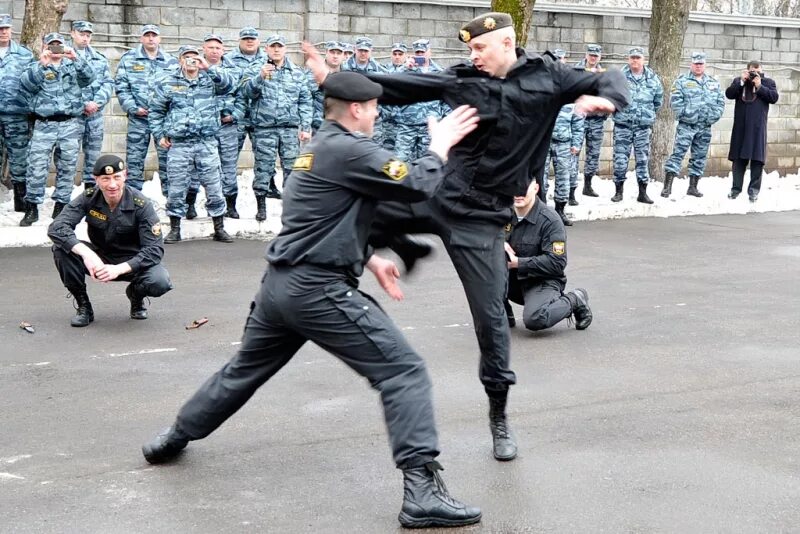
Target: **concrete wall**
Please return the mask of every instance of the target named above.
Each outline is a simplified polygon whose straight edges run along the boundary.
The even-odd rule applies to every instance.
[[[488,9],[488,2],[477,0],[414,2],[380,2],[368,0],[129,0],[82,1],[71,0],[62,29],[67,31],[72,20],[89,19],[96,25],[95,43],[115,64],[121,53],[138,43],[137,30],[142,23],[159,23],[162,28],[164,47],[174,51],[181,43],[198,42],[206,32],[214,31],[230,39],[227,44],[234,47],[239,27],[252,24],[261,29],[262,37],[277,31],[288,37],[290,50],[297,51],[302,38],[320,42],[330,39],[351,40],[358,35],[371,35],[376,45],[375,56],[388,57],[390,43],[400,40],[408,42],[421,37],[431,39],[435,56],[441,63],[449,64],[465,56],[465,46],[456,37],[461,24]],[[800,20],[693,13],[684,43],[684,58],[694,50],[704,50],[709,56],[708,71],[726,86],[750,59],[762,59],[766,73],[776,80],[781,97],[771,110],[768,135],[769,153],[767,169],[795,173],[800,166]],[[622,66],[628,48],[634,44],[648,46],[649,11],[538,3],[527,48],[538,51],[558,47],[569,50],[571,61],[581,59],[586,42],[598,42],[604,46],[606,66]],[[729,100],[724,117],[713,129],[707,174],[724,174],[731,168],[726,158],[732,124],[733,102]],[[115,99],[106,113],[106,136],[103,150],[124,154],[126,120]],[[15,19],[15,30],[19,31],[25,2],[0,0],[0,12],[11,12]],[[611,160],[611,121],[606,121],[607,133],[602,153],[601,174],[609,175]],[[248,148],[239,162],[242,167],[252,167],[252,156]],[[148,169],[156,168],[154,154],[148,158]]]

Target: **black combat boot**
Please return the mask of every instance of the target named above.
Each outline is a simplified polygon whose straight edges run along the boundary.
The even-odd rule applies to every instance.
[[[650,199],[646,191],[647,187],[647,183],[638,182],[639,193],[637,199],[638,202],[648,204],[653,204],[653,200]]]
[[[178,456],[187,445],[190,438],[175,425],[163,430],[154,438],[149,442],[142,446],[142,452],[147,462],[151,464],[156,464],[168,462]]]
[[[582,288],[576,288],[574,291],[566,293],[572,307],[573,316],[575,321],[575,326],[577,330],[583,330],[589,327],[592,321],[593,316],[588,304],[588,292]]]
[[[266,195],[267,198],[277,199],[281,199],[282,197],[281,191],[276,187],[274,180],[270,182]]]
[[[398,518],[402,526],[408,528],[453,527],[474,524],[481,520],[482,514],[479,508],[466,505],[455,499],[450,495],[438,471],[443,469],[437,461],[431,461],[423,466],[403,470],[404,484],[404,497],[401,511]]]
[[[71,327],[84,327],[89,325],[94,319],[93,309],[86,291],[85,288],[80,290],[69,290],[75,300],[76,315],[71,319]]]
[[[224,216],[235,219],[239,219],[240,217],[236,209],[237,194],[233,194],[235,195],[225,196],[227,210]]]
[[[256,195],[257,208],[257,212],[255,217],[256,221],[262,221],[266,220],[267,216],[266,207],[266,195]]]
[[[582,193],[584,196],[597,197],[599,196],[593,189],[591,184],[592,182],[593,175],[586,174],[584,178],[584,184]]]
[[[130,302],[130,318],[137,320],[146,320],[148,317],[147,309],[144,302],[144,296],[140,295],[136,290],[133,283],[130,283],[126,288],[126,295]]]
[[[619,202],[623,200],[624,182],[615,182],[615,195],[611,199],[612,202]]]
[[[572,221],[568,218],[564,212],[564,209],[566,205],[566,202],[562,202],[556,201],[555,204],[555,210],[561,219],[562,223],[566,226],[571,226],[573,225]]]
[[[701,177],[695,176],[690,176],[690,183],[689,187],[687,191],[687,195],[698,197],[699,198],[704,196],[697,188],[700,178]]]
[[[496,460],[503,461],[509,461],[514,459],[517,455],[517,446],[516,441],[508,424],[506,415],[507,391],[503,392],[493,392],[493,394],[499,396],[489,396],[490,412],[489,410],[490,426],[493,438],[493,453]]]
[[[51,217],[54,219],[60,214],[66,205],[66,204],[58,202],[55,202]]]
[[[182,238],[181,237],[181,221],[180,217],[174,216],[170,216],[170,231],[164,239],[164,243],[170,244],[180,242]]]
[[[24,227],[28,227],[39,220],[38,209],[38,205],[30,202],[26,202],[26,207],[24,216],[22,220],[20,221],[19,226]]]
[[[26,210],[26,204],[24,200],[26,193],[26,182],[12,182],[13,189],[14,211],[24,213]]]
[[[406,273],[411,273],[413,270],[417,261],[422,258],[426,257],[432,253],[434,249],[432,244],[428,240],[421,238],[417,238],[407,234],[403,234],[393,238],[389,246],[400,258],[404,262]]]
[[[671,195],[671,191],[673,182],[677,175],[673,172],[666,172],[664,180],[664,185],[661,194],[662,197],[667,198]]]
[[[568,201],[568,205],[571,206],[575,206],[579,205],[579,203],[576,199],[575,195],[576,187],[575,187],[570,188],[570,189]]]
[[[233,243],[233,238],[225,231],[224,227],[223,216],[212,217],[214,229],[213,240],[225,243]]]
[[[197,196],[197,192],[188,191],[186,197],[186,206],[187,204],[186,213],[186,219],[189,220],[195,219],[197,216],[197,212],[195,206]]]

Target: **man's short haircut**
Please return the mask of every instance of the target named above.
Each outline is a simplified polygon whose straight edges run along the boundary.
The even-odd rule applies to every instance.
[[[760,61],[756,60],[750,60],[747,65],[747,68],[748,70],[752,68],[759,68],[762,66],[761,65]]]
[[[340,117],[349,107],[352,102],[326,96],[323,101],[324,113],[324,119],[335,120]]]

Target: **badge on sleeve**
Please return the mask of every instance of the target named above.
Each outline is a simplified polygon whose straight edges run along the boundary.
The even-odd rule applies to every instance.
[[[162,231],[160,223],[156,223],[151,227],[151,231],[153,235],[157,237],[161,235]]]
[[[293,166],[293,170],[303,170],[307,171],[311,169],[313,165],[314,155],[313,153],[305,153],[307,154],[302,154],[297,157]]]
[[[565,242],[561,241],[554,241],[552,247],[553,253],[560,256],[565,254]]]
[[[400,181],[408,175],[408,168],[405,162],[395,159],[390,159],[387,163],[383,165],[382,170],[389,178],[396,181]]]

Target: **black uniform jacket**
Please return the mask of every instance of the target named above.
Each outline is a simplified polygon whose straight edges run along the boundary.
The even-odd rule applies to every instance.
[[[545,280],[556,280],[564,284],[566,283],[565,270],[567,264],[566,235],[564,225],[556,213],[538,199],[528,214],[519,221],[515,214],[512,221],[506,227],[506,239],[518,257],[518,268],[509,270],[509,284],[519,284],[523,293],[529,287]]]
[[[365,261],[371,253],[366,246],[378,200],[421,201],[431,197],[441,182],[443,161],[431,151],[416,161],[407,163],[395,158],[393,154],[361,134],[348,131],[338,123],[326,120],[296,160],[283,194],[282,230],[268,247],[266,258],[272,265],[288,265],[311,264],[344,274],[349,279],[353,280],[362,274]]]
[[[629,103],[628,85],[620,71],[613,71],[600,74],[576,70],[555,60],[551,57],[528,53],[519,47],[517,51],[518,60],[505,78],[492,77],[469,64],[458,64],[440,73],[385,75],[367,74],[371,80],[384,86],[384,93],[380,100],[382,104],[407,104],[421,101],[442,100],[453,108],[467,104],[478,109],[480,121],[476,129],[451,150],[443,189],[459,190],[451,181],[463,182],[460,191],[465,197],[461,201],[480,207],[497,209],[511,206],[513,196],[524,196],[532,177],[542,175],[553,128],[560,108],[585,94],[606,97],[620,110]]]
[[[110,209],[99,188],[88,188],[83,195],[72,200],[51,224],[48,230],[48,235],[55,245],[69,252],[79,241],[74,230],[78,223],[86,217],[89,240],[102,254],[115,263],[127,262],[134,273],[161,263],[164,251],[160,223],[151,201],[138,190],[125,186],[122,200],[115,210]]]

